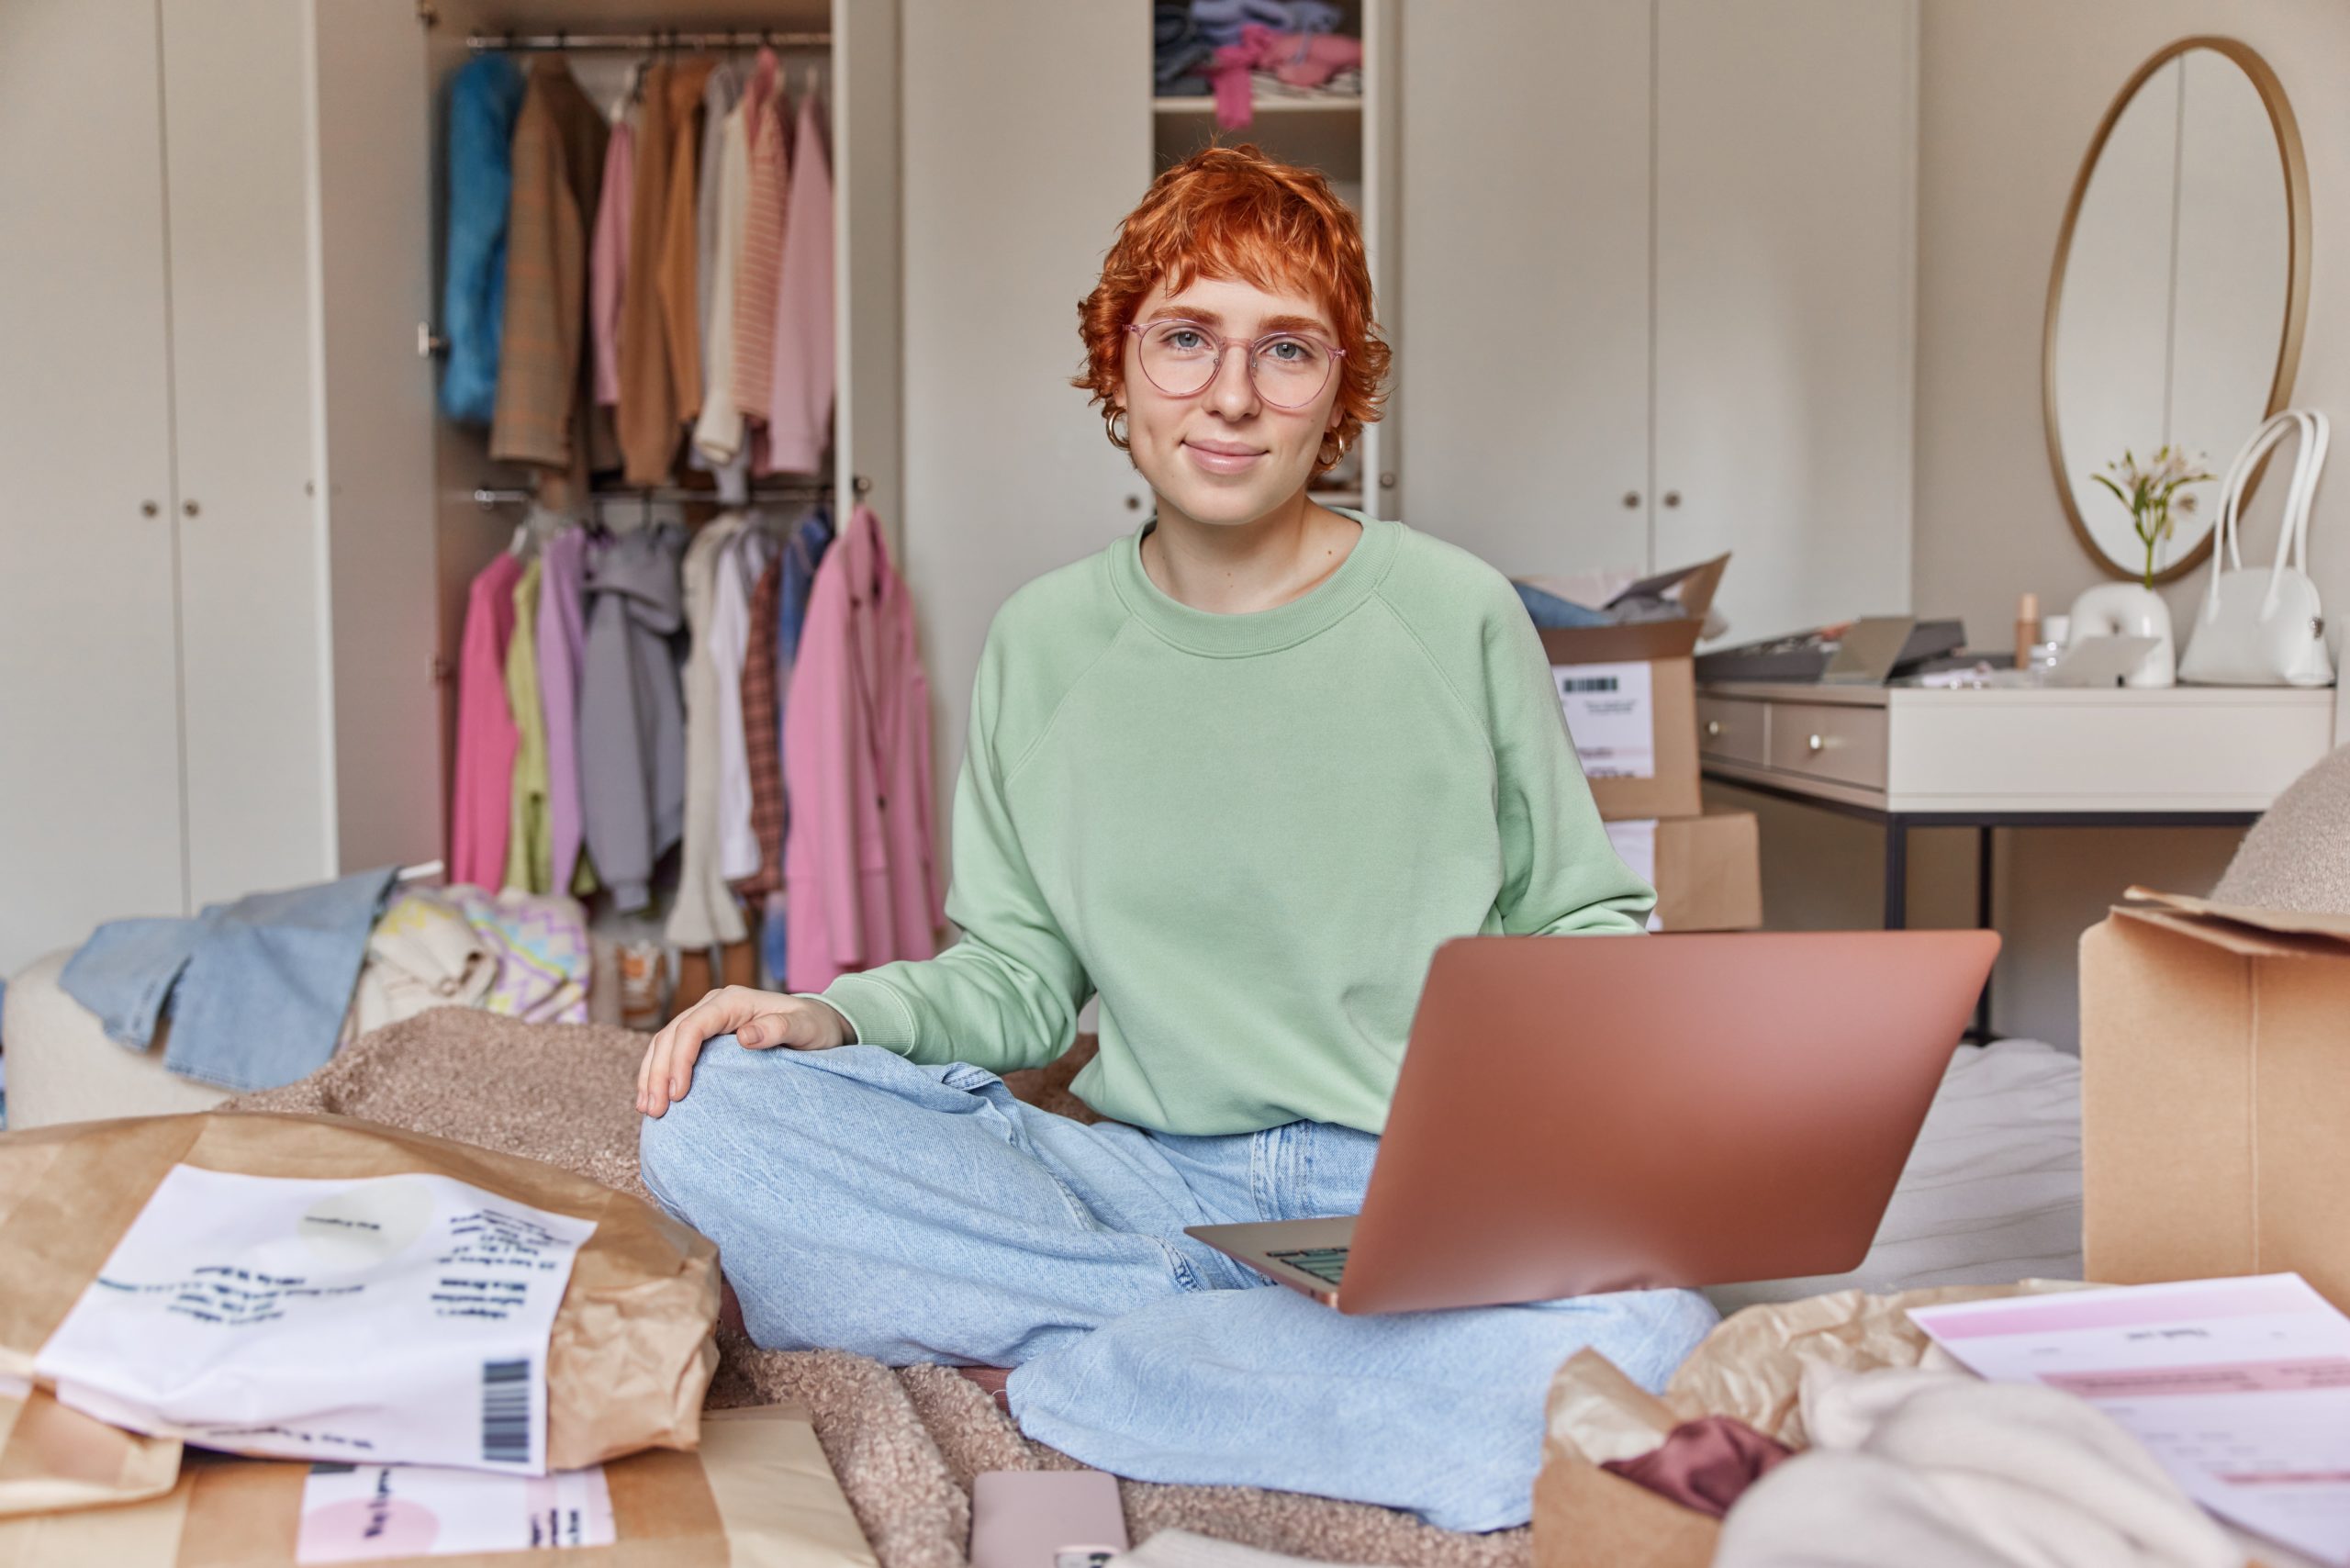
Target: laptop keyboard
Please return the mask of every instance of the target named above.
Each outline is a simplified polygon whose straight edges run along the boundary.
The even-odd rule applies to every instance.
[[[1348,1250],[1348,1247],[1269,1251],[1266,1255],[1311,1275],[1332,1286],[1339,1285]]]

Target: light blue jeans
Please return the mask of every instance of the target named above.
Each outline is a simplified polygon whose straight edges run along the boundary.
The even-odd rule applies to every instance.
[[[706,1046],[688,1095],[642,1127],[642,1174],[663,1206],[717,1242],[755,1342],[771,1349],[839,1348],[900,1365],[923,1361],[1015,1367],[1008,1394],[1021,1430],[1095,1467],[1145,1481],[1273,1487],[1408,1508],[1444,1529],[1487,1531],[1528,1520],[1549,1381],[1561,1361],[1589,1345],[1645,1386],[1657,1390],[1717,1320],[1711,1305],[1691,1291],[1625,1293],[1525,1306],[1363,1317],[1347,1316],[1263,1279],[1182,1232],[1187,1225],[1340,1215],[1358,1211],[1379,1140],[1347,1127],[1303,1121],[1237,1137],[1181,1137],[1073,1121],[1018,1102],[993,1074],[972,1066],[921,1067],[877,1047],[746,1051],[724,1036]]]

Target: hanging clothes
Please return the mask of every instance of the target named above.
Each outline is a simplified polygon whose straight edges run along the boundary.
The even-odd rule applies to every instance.
[[[538,665],[538,616],[543,569],[542,559],[534,557],[525,566],[513,589],[513,627],[504,664],[505,689],[518,737],[509,790],[509,821],[501,887],[541,894],[552,889],[552,849],[547,826],[548,768],[546,734]]]
[[[674,68],[670,82],[669,172],[657,270],[676,419],[689,427],[699,415],[702,392],[699,293],[698,196],[702,95],[715,63],[704,58],[687,62]],[[673,454],[678,431],[669,431]]]
[[[514,591],[524,567],[511,554],[501,553],[477,574],[469,589],[458,675],[458,712],[449,861],[450,879],[495,890],[503,880],[510,812],[510,789],[519,737],[507,696],[505,662],[513,630]]]
[[[697,341],[704,346],[705,362],[714,312],[713,293],[719,252],[722,194],[719,183],[725,124],[741,101],[754,69],[749,62],[727,59],[712,68],[703,91],[697,164],[696,230],[697,251]]]
[[[534,62],[514,129],[505,304],[490,456],[538,467],[541,499],[560,509],[585,490],[588,467],[611,463],[610,427],[597,442],[592,365],[583,352],[586,325],[588,250],[609,141],[608,123],[561,58],[543,56]]]
[[[816,94],[802,97],[791,154],[790,186],[779,275],[768,411],[768,453],[761,472],[819,473],[829,440],[834,389],[834,297],[833,193],[823,114]]]
[[[934,857],[931,805],[928,685],[919,659],[912,599],[891,564],[873,511],[861,505],[817,572],[794,667],[784,721],[787,796],[791,814],[786,843],[787,897],[791,907],[787,972],[793,991],[820,991],[840,975],[892,961],[932,958],[944,919],[944,890]]]
[[[600,406],[617,407],[621,399],[621,359],[619,348],[631,228],[632,219],[635,130],[632,114],[624,116],[610,129],[589,257],[590,334],[593,341],[596,398]]]
[[[742,940],[748,935],[743,913],[721,873],[720,810],[722,696],[711,636],[722,553],[747,524],[742,515],[728,512],[701,526],[686,552],[681,573],[685,611],[692,638],[685,669],[685,818],[677,898],[666,926],[666,939],[676,946],[692,950]]]
[[[706,395],[692,441],[698,465],[716,471],[734,469],[736,498],[745,491],[744,420],[733,395],[736,299],[750,190],[750,154],[744,119],[755,107],[747,98],[722,121],[714,184],[717,189],[715,235],[704,259],[712,261],[711,285],[703,302],[710,329],[705,335]]]
[[[618,423],[627,484],[650,487],[663,482],[669,474],[677,438],[678,411],[672,380],[657,264],[669,196],[671,67],[656,61],[643,74],[638,119],[619,341]]]
[[[789,182],[783,118],[786,107],[773,52],[763,49],[743,104],[749,154],[748,186],[733,306],[731,370],[733,401],[748,423],[764,426],[769,412],[775,322]]]
[[[784,720],[789,709],[789,689],[814,578],[834,538],[828,507],[820,504],[795,528],[780,555],[775,638],[777,662],[775,682],[777,722],[775,757],[780,779],[784,775]],[[782,891],[784,855],[779,854],[776,866],[777,890],[768,893],[762,926],[762,959],[772,985],[782,986],[789,967],[789,902]],[[782,844],[788,844],[789,804],[789,788],[782,786]]]
[[[484,53],[457,70],[449,98],[447,247],[442,326],[449,346],[441,384],[441,407],[453,419],[487,425],[495,413],[506,274],[505,252],[511,178],[510,142],[525,84],[520,71],[502,55]]]
[[[580,683],[578,736],[583,823],[586,843],[620,913],[646,908],[655,864],[679,840],[683,830],[685,752],[679,633],[683,625],[679,575],[685,532],[674,523],[658,522],[616,537],[588,562],[587,616]]]
[[[742,715],[751,801],[749,824],[758,863],[751,872],[734,881],[737,893],[758,898],[781,889],[781,851],[785,822],[780,749],[777,647],[782,553],[769,558],[754,585],[749,598],[747,640],[741,678]]]
[[[578,740],[579,683],[585,644],[585,582],[593,543],[585,530],[568,529],[550,538],[541,549],[541,596],[536,620],[538,676],[546,748],[546,809],[550,890],[584,896],[598,884],[582,847],[580,763]]]
[[[749,60],[728,60],[714,69],[704,90],[697,213],[697,299],[701,381],[699,410],[686,444],[686,465],[694,471],[712,474],[721,505],[738,508],[748,504],[749,465],[743,454],[714,460],[699,442],[700,422],[709,419],[712,401],[726,394],[732,345],[732,279],[739,247],[741,204],[747,186],[747,142],[740,169],[730,171],[727,147],[753,68]],[[718,297],[722,285],[727,297]]]
[[[748,655],[751,622],[750,593],[774,554],[774,543],[762,530],[747,526],[725,547],[720,558],[709,642],[718,686],[719,767],[718,800],[719,876],[733,884],[756,873],[762,861],[753,823],[753,790],[743,697],[743,672]]]

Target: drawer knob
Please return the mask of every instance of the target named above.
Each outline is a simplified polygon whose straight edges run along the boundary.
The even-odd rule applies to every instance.
[[[1825,739],[1820,734],[1813,734],[1808,736],[1807,745],[1808,752],[1816,754],[1824,751],[1826,745]]]
[[[1710,738],[1718,738],[1723,734],[1723,725],[1719,720],[1709,720],[1706,726],[1706,734]]]

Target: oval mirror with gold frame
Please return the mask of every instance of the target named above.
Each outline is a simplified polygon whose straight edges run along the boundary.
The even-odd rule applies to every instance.
[[[2278,78],[2259,54],[2234,39],[2198,35],[2166,45],[2129,77],[2097,129],[2072,189],[2054,253],[2044,322],[2042,385],[2046,442],[2059,497],[2076,537],[2111,576],[2138,578],[2148,563],[2126,507],[2090,476],[2130,452],[2143,459],[2165,443],[2204,454],[2217,473],[2267,416],[2288,405],[2301,350],[2309,279],[2310,228],[2307,173],[2299,129]],[[2154,580],[2169,581],[2194,568],[2210,552],[2216,480],[2188,487],[2196,499],[2155,554]]]

